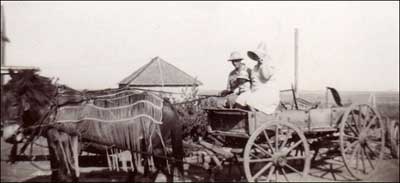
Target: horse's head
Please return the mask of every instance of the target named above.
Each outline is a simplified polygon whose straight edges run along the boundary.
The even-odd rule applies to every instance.
[[[4,87],[3,89],[2,87],[1,104],[1,124],[2,128],[1,130],[2,136],[6,141],[11,143],[16,141],[20,141],[22,139],[20,133],[18,133],[20,128],[22,127],[22,118],[23,112],[29,108],[29,104],[25,103],[22,98],[18,97],[16,93],[10,89],[6,87]]]
[[[50,105],[56,90],[55,86],[51,84],[51,80],[47,78],[39,76],[31,70],[21,71],[17,73],[10,72],[11,80],[2,88],[1,101],[1,116],[2,136],[6,142],[14,143],[22,140],[22,129],[36,123],[43,116],[44,112]]]

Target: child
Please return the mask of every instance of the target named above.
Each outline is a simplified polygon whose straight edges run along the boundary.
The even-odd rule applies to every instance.
[[[240,70],[233,83],[233,90],[232,94],[227,95],[226,98],[226,105],[228,108],[232,108],[235,103],[237,97],[241,94],[248,91],[249,93],[251,89],[251,82],[249,74],[245,69],[241,70]]]
[[[248,72],[245,70],[240,70],[238,75],[237,75],[236,79],[234,83],[235,83],[235,88],[233,92],[234,93],[237,95],[239,95],[243,93],[243,92],[250,91],[251,87],[250,77]]]

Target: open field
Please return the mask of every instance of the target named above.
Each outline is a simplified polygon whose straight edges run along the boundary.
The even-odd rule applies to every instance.
[[[364,103],[369,103],[369,99],[371,94],[375,95],[376,106],[382,117],[388,117],[391,119],[399,121],[399,92],[373,92],[351,91],[342,91],[344,92],[339,91],[341,98],[343,104]],[[325,103],[325,91],[299,91],[299,97],[307,100],[313,102],[321,102],[321,105]],[[291,95],[288,93],[281,93],[282,100],[286,101],[291,100]],[[328,96],[328,104],[332,104],[334,101],[330,93]]]

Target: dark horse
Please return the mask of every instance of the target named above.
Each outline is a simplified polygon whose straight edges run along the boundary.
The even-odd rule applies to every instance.
[[[78,134],[70,132],[57,128],[53,120],[55,111],[61,106],[70,105],[78,105],[88,99],[69,88],[71,94],[60,98],[59,94],[60,88],[52,83],[49,78],[37,75],[34,71],[30,70],[16,72],[10,71],[11,80],[2,87],[1,98],[1,115],[2,135],[6,142],[15,144],[20,143],[24,134],[27,138],[26,142],[33,141],[35,137],[40,136],[46,137],[48,142],[50,162],[52,173],[51,180],[65,182],[78,181],[79,173],[78,156],[79,146],[85,139]],[[173,155],[172,168],[176,168],[182,175],[183,169],[182,123],[175,109],[168,100],[164,99],[162,111],[162,123],[160,126],[162,137],[165,141],[171,140]],[[158,156],[154,156],[154,161],[156,168],[166,174],[169,181],[172,181],[173,171],[166,171],[166,159]],[[164,150],[160,138],[154,135],[152,139],[153,149],[153,155],[163,154]],[[137,170],[133,172],[136,174]]]

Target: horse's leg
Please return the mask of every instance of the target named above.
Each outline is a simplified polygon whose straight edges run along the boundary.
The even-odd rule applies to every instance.
[[[77,135],[73,135],[72,137],[71,135],[71,143],[70,141],[71,146],[71,150],[73,158],[73,162],[75,173],[75,174],[76,179],[78,179],[80,175],[79,162],[79,144],[79,140]]]
[[[166,133],[160,134],[157,131],[156,133],[153,137],[152,141],[153,147],[154,160],[154,164],[157,170],[156,174],[160,173],[160,171],[166,176],[166,180],[163,179],[165,178],[161,178],[163,180],[159,180],[157,181],[169,182],[173,182],[174,172],[174,167],[176,166],[170,166],[171,163],[173,165],[174,162],[171,160],[167,160],[168,155],[166,149],[164,141],[164,139],[169,139],[167,138],[171,137],[171,131],[167,132],[163,131]],[[157,178],[160,178],[158,175],[157,176]]]
[[[163,120],[162,118],[163,123],[164,124],[160,125],[161,137],[164,140],[171,139],[172,148],[173,152],[174,160],[172,160],[168,161],[172,164],[169,175],[170,179],[172,179],[174,175],[174,168],[177,168],[182,177],[183,177],[184,174],[183,169],[183,155],[184,157],[183,145],[182,140],[183,142],[183,123],[181,122],[177,113],[174,109],[170,103],[164,102],[163,113]]]
[[[184,172],[183,163],[184,150],[183,152],[183,142],[182,144],[183,138],[183,124],[179,123],[179,121],[177,117],[177,119],[178,121],[173,121],[173,127],[171,130],[171,138],[173,153],[175,161],[173,163],[173,167],[177,169],[180,174],[180,175],[183,179]],[[172,174],[174,173],[174,169],[172,169]]]
[[[12,149],[11,149],[8,162],[12,164],[16,162],[17,158],[18,144],[19,143],[15,143],[14,145],[13,143]]]
[[[161,158],[164,156],[165,156],[164,150],[162,146],[153,146],[154,162],[155,168],[157,169],[156,174],[156,178],[159,178],[159,175],[158,175],[160,172],[164,174],[166,176],[166,180],[163,179],[165,178],[160,178],[163,180],[157,180],[155,181],[160,181],[165,182],[165,181],[169,182],[173,182],[173,175],[169,172],[167,167],[168,165],[166,158]]]
[[[131,164],[132,162],[131,168],[133,165],[133,171],[129,171],[128,182],[136,182],[135,178],[137,174],[138,170],[136,163],[135,152],[131,151],[131,160],[132,158]]]
[[[55,144],[55,140],[51,138],[47,138],[49,151],[49,156],[51,172],[51,182],[58,182],[58,172],[59,172],[58,168],[59,162],[58,163],[57,158],[55,152],[56,147]]]
[[[143,153],[142,155],[144,162],[143,161],[144,171],[144,175],[147,176],[150,174],[149,165],[148,161],[149,159],[147,154]],[[146,142],[146,140],[144,139],[141,141],[142,145],[141,144],[142,150],[140,151],[144,152],[147,152],[147,147],[148,149]]]
[[[51,160],[51,166],[55,168],[56,169],[52,171],[52,181],[70,182],[77,181],[76,177],[72,176],[71,171],[71,159],[70,155],[71,149],[69,146],[68,141],[69,139],[66,133],[60,132],[56,129],[49,129],[47,132],[47,137],[50,150]]]
[[[50,157],[50,163],[52,170],[52,182],[68,182],[73,181],[68,179],[67,172],[67,165],[64,160],[64,154],[61,147],[62,145],[61,143],[62,137],[58,131],[57,129],[51,129],[47,130],[47,135]]]
[[[137,155],[135,158],[134,152],[131,152],[132,158],[132,162],[134,167],[134,171],[129,172],[128,181],[129,182],[153,182],[149,177],[148,175],[144,176],[145,175],[141,176],[137,176],[138,174],[138,168],[136,162],[137,161],[141,161],[137,159]]]
[[[78,149],[78,137],[75,135],[70,135],[64,132],[60,132],[62,138],[61,145],[62,143],[61,149],[64,155],[67,167],[67,171],[68,175],[74,182],[78,181],[79,174]]]

